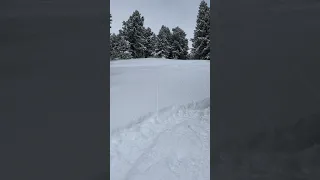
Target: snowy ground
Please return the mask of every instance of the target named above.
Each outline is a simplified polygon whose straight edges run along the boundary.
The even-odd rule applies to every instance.
[[[208,180],[210,177],[210,154],[209,150],[210,134],[210,66],[208,61],[187,60],[189,61],[177,60],[153,59],[140,59],[136,60],[124,60],[111,62],[110,70],[111,80],[111,88],[110,92],[111,102],[111,139],[110,150],[111,180],[147,180],[160,179],[173,180],[178,179],[189,180]]]

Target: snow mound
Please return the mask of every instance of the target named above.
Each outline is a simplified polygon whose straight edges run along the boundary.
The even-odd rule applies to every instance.
[[[157,113],[150,114],[141,118],[122,129],[114,130],[111,135],[110,154],[110,180],[152,180],[156,179],[177,180],[210,180],[210,99],[207,98],[201,101],[195,102],[182,106],[176,106],[164,108]]]

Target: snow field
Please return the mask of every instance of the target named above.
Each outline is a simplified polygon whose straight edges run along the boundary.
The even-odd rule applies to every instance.
[[[185,61],[156,59],[127,60],[115,61],[111,63],[111,113],[110,166],[111,180],[152,180],[154,179],[179,180],[209,180],[210,176],[210,99],[209,79],[210,73],[209,61]]]
[[[118,128],[123,128],[133,120],[137,119],[149,113],[155,112],[160,109],[176,105],[182,105],[187,104],[193,101],[201,100],[210,97],[210,65],[208,61],[190,60],[178,60],[156,59],[122,60],[111,62],[110,73],[110,112],[111,120],[110,124],[111,128],[111,132]]]

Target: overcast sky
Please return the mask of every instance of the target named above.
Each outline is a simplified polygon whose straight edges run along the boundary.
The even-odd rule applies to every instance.
[[[183,29],[186,33],[189,40],[189,49],[191,44],[189,39],[193,37],[193,32],[195,28],[197,15],[199,6],[201,0],[110,0],[110,11],[112,15],[111,33],[117,33],[122,27],[122,22],[128,20],[128,19],[136,9],[140,12],[145,19],[144,23],[145,27],[150,27],[154,33],[158,34],[161,26],[164,25],[171,29],[177,26]],[[210,6],[210,0],[205,0],[208,4]]]

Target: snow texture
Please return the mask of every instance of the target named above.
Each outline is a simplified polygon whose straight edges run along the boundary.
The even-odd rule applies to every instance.
[[[185,180],[210,180],[210,115],[209,62],[196,60],[194,61],[158,59],[139,59],[137,60],[124,60],[111,62],[111,115],[110,174],[111,180],[150,180],[159,179],[174,180],[178,179]]]

